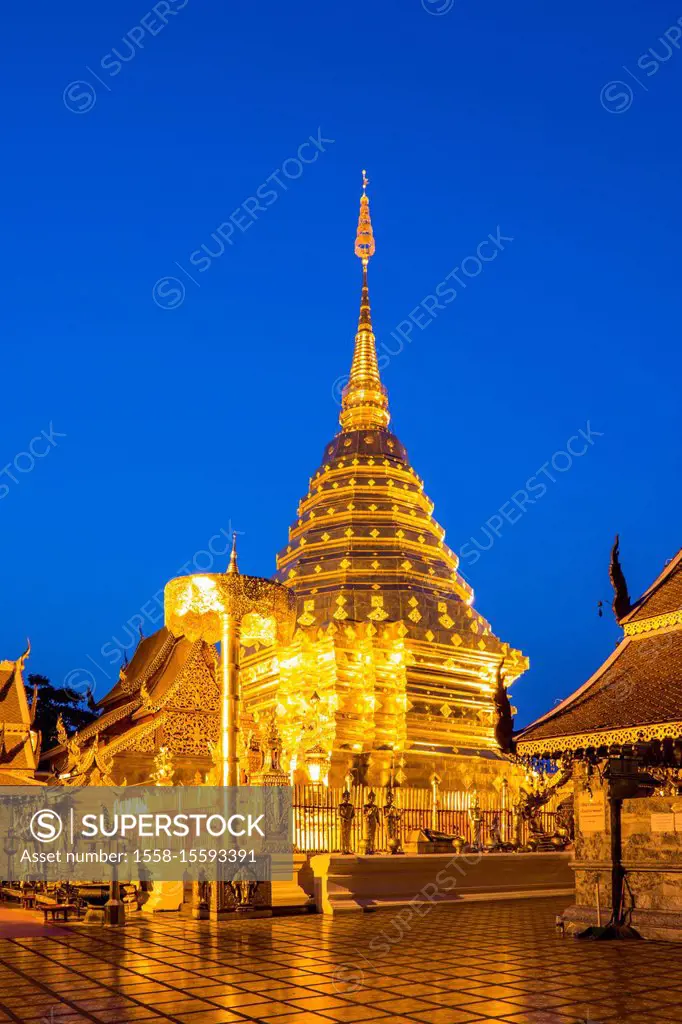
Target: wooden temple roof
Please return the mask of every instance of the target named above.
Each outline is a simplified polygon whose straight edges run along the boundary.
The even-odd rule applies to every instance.
[[[179,706],[183,701],[178,689],[192,676],[197,658],[214,679],[215,651],[201,641],[193,642],[182,636],[175,636],[164,627],[150,636],[141,639],[129,664],[121,669],[119,678],[112,688],[99,702],[100,716],[68,739],[68,743],[58,744],[42,755],[43,767],[60,772],[68,771],[75,778],[81,778],[89,750],[96,748],[100,757],[108,763],[114,755],[130,747],[147,734],[163,726],[167,720],[166,709],[170,706],[175,713],[183,713]]]
[[[625,628],[626,634],[635,632],[634,628],[627,629],[635,623],[639,623],[664,615],[673,615],[682,609],[682,550],[670,561],[661,574],[633,606],[629,613],[620,622]]]
[[[31,784],[36,767],[39,752],[38,735],[33,729],[33,711],[28,704],[23,676],[23,667],[28,651],[16,661],[8,660],[0,661],[0,785]]]
[[[616,649],[587,682],[559,705],[516,735],[516,745],[518,754],[541,757],[557,757],[568,751],[601,750],[668,740],[682,741],[682,552],[680,552],[620,622],[625,634]]]
[[[140,640],[131,660],[120,672],[119,679],[109,692],[98,702],[98,706],[106,710],[119,703],[129,701],[132,694],[139,692],[143,684],[149,686],[153,678],[163,671],[173,651],[178,644],[187,642],[182,638],[176,638],[164,626],[153,634]]]

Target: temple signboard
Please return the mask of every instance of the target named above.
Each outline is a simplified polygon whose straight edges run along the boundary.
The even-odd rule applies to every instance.
[[[672,833],[676,831],[676,824],[680,824],[679,819],[679,815],[675,815],[672,811],[667,812],[651,813],[651,833]]]
[[[582,793],[579,802],[579,817],[580,831],[586,834],[601,832],[606,830],[605,798],[603,790],[597,790],[594,794]]]

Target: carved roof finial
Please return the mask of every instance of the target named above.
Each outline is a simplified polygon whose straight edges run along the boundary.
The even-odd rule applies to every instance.
[[[22,655],[17,659],[17,663],[19,667],[20,671],[23,671],[25,661],[30,657],[31,651],[31,645],[30,638],[27,637],[26,643],[27,643],[26,649]]]
[[[513,731],[514,727],[514,720],[508,695],[504,680],[504,660],[498,665],[496,680],[496,687],[493,698],[496,715],[496,720],[494,728],[496,740],[500,749],[504,753],[512,753],[514,749]]]
[[[613,609],[615,617],[618,622],[631,611],[632,605],[624,573],[619,558],[619,536],[617,533],[611,553],[611,559],[609,573],[614,592]]]

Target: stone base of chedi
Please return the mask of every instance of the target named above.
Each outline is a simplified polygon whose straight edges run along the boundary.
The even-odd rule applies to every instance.
[[[367,911],[408,907],[422,916],[432,905],[471,899],[498,899],[527,896],[573,895],[573,877],[570,853],[528,854],[463,854],[454,856],[450,853],[391,857],[324,854],[311,858],[311,864],[315,877],[315,901],[318,912],[330,914],[348,911]]]

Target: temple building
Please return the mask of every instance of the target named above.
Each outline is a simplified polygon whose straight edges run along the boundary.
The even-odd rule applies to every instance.
[[[526,759],[550,759],[572,769],[575,789],[576,841],[575,854],[576,900],[563,917],[570,931],[609,924],[614,935],[630,929],[647,938],[682,939],[682,549],[638,600],[631,602],[619,560],[617,541],[612,554],[611,576],[615,591],[614,612],[624,634],[617,647],[587,682],[563,702],[516,736],[516,752]]]
[[[506,688],[527,669],[528,659],[497,637],[475,606],[473,590],[458,572],[458,558],[446,544],[444,530],[433,517],[433,507],[401,441],[391,432],[388,396],[379,374],[369,295],[368,266],[376,247],[364,179],[355,249],[363,267],[359,319],[348,382],[343,391],[339,431],[325,447],[321,463],[299,505],[286,544],[277,557],[276,579],[295,595],[294,634],[284,642],[277,638],[265,619],[242,633],[240,676],[242,689],[241,756],[245,773],[259,744],[259,728],[274,715],[282,741],[283,761],[293,780],[384,785],[389,781],[427,788],[434,774],[448,790],[491,789],[510,768],[495,739],[495,691],[502,677]],[[214,645],[173,634],[166,628],[143,640],[113,690],[100,701],[101,718],[44,755],[43,765],[64,781],[82,783],[93,777],[127,783],[148,781],[157,749],[167,747],[175,757],[175,779],[189,785],[211,772],[219,730],[219,661]]]
[[[37,696],[37,691],[34,687],[31,706],[27,701],[23,672],[24,664],[30,653],[30,644],[25,653],[14,661],[8,660],[0,661],[0,786],[34,784],[40,751],[39,735],[34,728]]]
[[[149,782],[157,753],[162,746],[173,751],[177,781],[188,783],[202,781],[213,765],[211,753],[218,741],[219,685],[217,681],[216,648],[199,640],[191,642],[182,636],[173,636],[165,627],[140,642],[131,661],[121,669],[118,681],[98,704],[99,717],[70,738],[62,728],[58,729],[59,744],[43,754],[42,764],[64,784],[73,785],[133,784]]]

